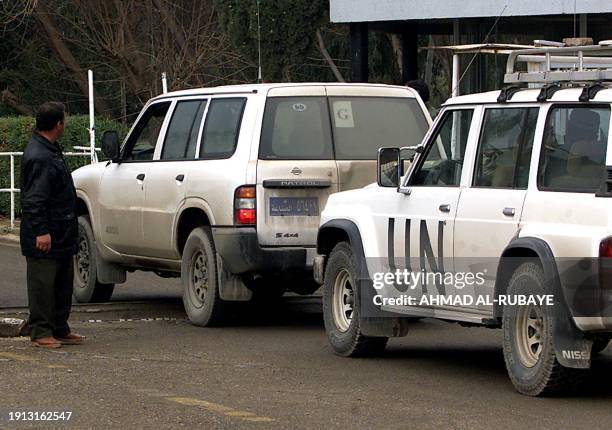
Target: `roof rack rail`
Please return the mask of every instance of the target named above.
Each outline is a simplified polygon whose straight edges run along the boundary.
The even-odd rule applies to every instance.
[[[567,82],[575,83],[612,82],[612,41],[603,41],[598,45],[559,47],[553,47],[547,46],[514,51],[509,55],[504,80],[506,84],[560,83]],[[527,72],[516,71],[515,68],[518,63],[527,63]]]

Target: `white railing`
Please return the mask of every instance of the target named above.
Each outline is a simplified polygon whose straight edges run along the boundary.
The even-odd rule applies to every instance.
[[[17,156],[21,157],[24,152],[0,152],[0,157],[9,157],[10,161],[10,188],[0,188],[0,193],[10,193],[10,228],[12,232],[15,227],[15,194],[20,193],[20,189],[15,187],[15,157]],[[83,147],[79,146],[75,146],[74,149],[82,151],[89,151],[87,152],[68,152],[63,155],[68,157],[73,156],[90,157],[90,162],[93,163],[97,162],[97,156],[96,152],[90,152],[90,146]],[[95,151],[99,151],[99,148],[95,148]]]

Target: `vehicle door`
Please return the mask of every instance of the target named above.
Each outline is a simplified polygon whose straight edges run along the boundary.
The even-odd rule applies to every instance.
[[[259,243],[265,246],[313,246],[316,242],[320,212],[325,205],[330,194],[338,191],[337,171],[333,149],[328,105],[324,86],[281,87],[270,91],[267,98],[261,133],[257,166],[257,228]]]
[[[204,114],[208,103],[208,99],[196,98],[188,98],[175,101],[169,115],[170,119],[164,135],[161,139],[154,158],[156,162],[147,179],[143,209],[143,250],[141,255],[151,257],[166,259],[176,259],[180,255],[175,243],[174,230],[177,215],[186,195],[185,191],[190,175],[197,167],[196,152],[201,132]]]
[[[171,101],[160,101],[149,105],[140,115],[126,140],[121,152],[121,163],[108,163],[100,181],[99,194],[100,224],[101,240],[104,245],[121,254],[132,255],[139,255],[143,249],[142,209],[144,203],[147,180],[150,175],[155,151],[167,113],[171,105]]]
[[[452,273],[454,221],[461,192],[461,186],[465,174],[463,167],[466,148],[474,135],[472,120],[475,108],[470,107],[450,108],[442,112],[422,152],[414,162],[404,184],[393,194],[383,194],[375,206],[377,235],[388,248],[382,251],[387,261],[381,264],[385,271],[394,273],[398,270],[416,274],[416,278],[407,279],[408,284],[398,285],[392,293],[403,293],[419,300],[423,295],[444,296],[449,289],[442,281],[445,273]],[[402,306],[389,306],[389,310],[401,310]],[[424,311],[426,307],[419,307],[419,312]]]
[[[533,144],[538,120],[539,108],[535,106],[491,106],[484,109],[476,154],[470,156],[470,160],[474,160],[470,185],[462,191],[455,221],[454,258],[455,270],[457,274],[465,274],[466,279],[456,286],[466,294],[471,294],[475,298],[493,294],[494,283],[500,257],[505,248],[517,233],[527,189]],[[474,301],[470,307],[493,311],[491,306]]]

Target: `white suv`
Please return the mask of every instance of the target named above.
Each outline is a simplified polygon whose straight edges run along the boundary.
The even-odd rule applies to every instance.
[[[407,135],[419,140],[426,133],[431,121],[424,104],[411,88],[380,85],[323,84],[267,84],[211,88],[174,92],[156,97],[147,103],[121,147],[114,132],[104,133],[102,148],[110,161],[81,168],[73,173],[78,196],[80,235],[79,253],[75,258],[75,297],[82,302],[110,299],[114,284],[125,282],[126,271],[141,270],[153,271],[161,276],[181,276],[186,310],[193,324],[204,325],[220,322],[224,301],[249,300],[253,293],[264,295],[281,294],[287,287],[306,295],[317,288],[311,273],[320,210],[331,193],[363,186],[375,180],[375,155],[379,142],[400,144]],[[292,275],[291,283],[284,282],[287,275]]]
[[[379,185],[332,195],[322,213],[314,271],[317,279],[324,284],[324,320],[329,340],[336,353],[348,356],[380,352],[390,337],[407,335],[410,319],[427,317],[473,325],[504,329],[503,350],[508,372],[517,390],[527,395],[540,395],[564,388],[591,365],[591,355],[605,349],[612,333],[612,176],[611,113],[612,89],[602,83],[575,83],[576,78],[595,81],[612,80],[612,69],[571,72],[510,73],[506,82],[544,83],[543,89],[512,87],[499,91],[448,99],[427,136],[416,148],[416,156],[407,174],[401,179],[399,147],[379,150]],[[564,63],[590,61],[586,55],[602,51],[590,46],[577,56],[558,60]],[[550,52],[544,48],[511,57],[511,61],[527,59]],[[553,52],[562,57],[572,53],[565,48]],[[562,85],[545,83],[552,78]]]

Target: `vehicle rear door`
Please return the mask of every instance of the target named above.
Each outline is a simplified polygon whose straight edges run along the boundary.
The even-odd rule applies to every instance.
[[[409,88],[381,86],[350,86],[330,85],[326,87],[332,119],[332,130],[338,174],[339,191],[360,188],[376,181],[376,158],[379,147],[402,147],[419,145],[427,132],[431,123],[431,118],[425,106],[418,97],[415,91]]]
[[[461,195],[455,221],[454,260],[456,272],[478,275],[484,282],[475,283],[463,292],[472,294],[475,298],[493,294],[495,278],[500,257],[506,247],[517,233],[527,190],[532,151],[539,111],[537,106],[510,107],[504,106],[485,107],[475,157],[471,154],[470,159],[474,161],[470,186],[464,189]],[[479,305],[474,301],[473,307],[492,312],[490,305]]]
[[[257,227],[259,243],[265,246],[315,246],[320,212],[325,205],[329,195],[338,191],[338,180],[331,133],[329,110],[324,86],[274,88],[268,93],[262,126],[257,167]]]

